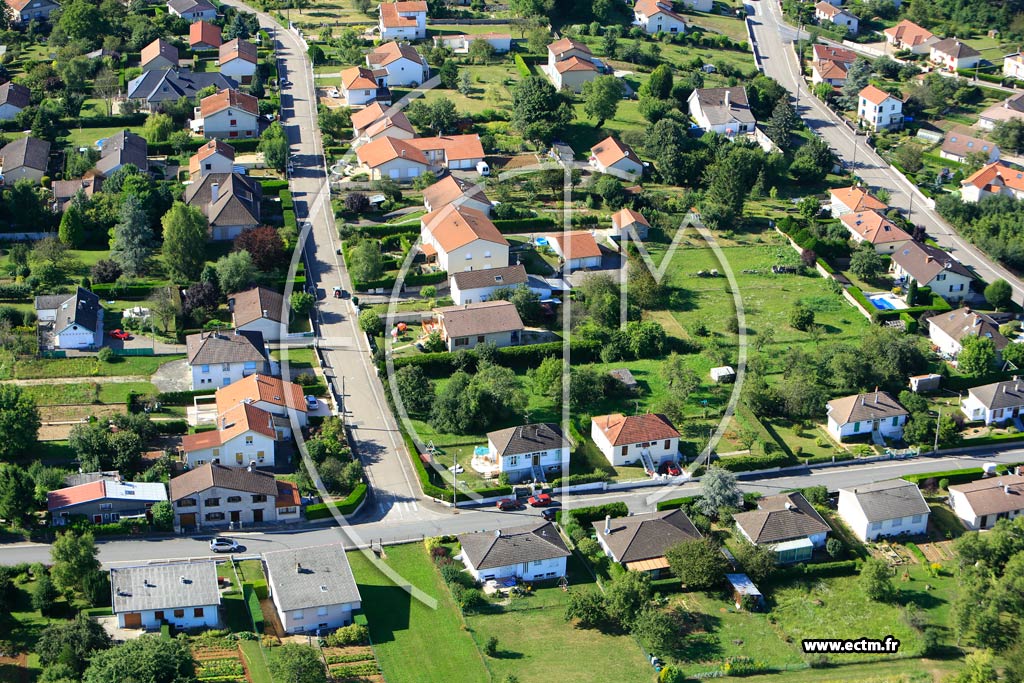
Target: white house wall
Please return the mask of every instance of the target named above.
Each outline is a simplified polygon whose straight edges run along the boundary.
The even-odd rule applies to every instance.
[[[219,624],[219,614],[218,605],[205,605],[207,606],[179,608],[181,616],[175,616],[175,608],[160,610],[146,610],[139,612],[128,611],[117,614],[119,628],[125,628],[125,614],[141,613],[142,629],[147,630],[158,630],[164,622],[172,624],[178,629],[216,628]],[[201,616],[196,616],[196,609],[202,610]],[[157,617],[157,612],[162,612],[162,619]]]
[[[247,467],[250,462],[261,468],[270,468],[275,467],[275,441],[263,434],[253,431],[249,431],[233,438],[220,446],[195,450],[186,453],[185,457],[189,466],[193,468],[214,462],[229,467]],[[247,439],[251,439],[251,443],[247,443]]]

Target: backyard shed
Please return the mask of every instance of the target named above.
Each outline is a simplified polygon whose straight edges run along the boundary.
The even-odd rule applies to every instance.
[[[764,604],[764,598],[762,594],[756,586],[746,574],[726,574],[725,577],[729,582],[733,590],[733,597],[736,608],[740,610],[743,606],[744,600],[747,596],[751,596],[756,599],[758,608],[763,608]]]
[[[934,391],[940,388],[942,377],[940,374],[932,373],[920,375],[910,377],[910,389],[915,393],[920,393]]]
[[[731,366],[723,366],[710,369],[710,373],[711,379],[717,383],[729,383],[735,381],[736,372]]]

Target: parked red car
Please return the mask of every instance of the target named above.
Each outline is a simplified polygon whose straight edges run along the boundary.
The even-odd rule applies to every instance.
[[[517,500],[508,498],[497,501],[496,508],[502,511],[515,510],[519,508],[519,504]]]
[[[131,335],[121,329],[115,329],[109,333],[109,336],[122,341],[131,339]]]
[[[552,503],[552,499],[550,495],[545,493],[542,493],[535,496],[531,496],[528,500],[529,505],[533,507],[544,507],[548,506]]]

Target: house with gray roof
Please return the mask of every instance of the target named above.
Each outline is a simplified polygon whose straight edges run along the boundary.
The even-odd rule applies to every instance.
[[[0,86],[0,120],[12,120],[23,110],[30,105],[30,92],[28,88],[22,85],[9,81]]]
[[[488,457],[491,471],[508,474],[510,481],[517,482],[531,479],[539,481],[546,481],[546,473],[560,472],[569,466],[571,444],[565,437],[559,425],[551,423],[538,423],[517,426],[488,433]]]
[[[258,331],[234,330],[225,331],[202,332],[186,336],[187,359],[192,378],[192,389],[205,389],[226,386],[246,376],[258,373],[268,375],[273,374],[269,354],[262,334]]]
[[[823,547],[831,528],[800,492],[793,492],[760,498],[757,510],[738,513],[733,516],[737,528],[745,538],[755,545],[768,547],[774,550],[779,564],[803,561],[810,559],[815,548]]]
[[[969,483],[949,486],[950,502],[953,511],[961,520],[966,528],[973,530],[991,529],[1001,519],[1011,519],[1024,515],[1024,476],[1016,474],[1008,474],[1003,476],[983,478]]]
[[[187,69],[172,68],[147,71],[129,82],[126,95],[127,99],[136,101],[143,110],[151,112],[159,111],[162,104],[178,101],[182,96],[191,100],[195,98],[199,91],[212,86],[218,91],[225,89],[237,88],[238,84],[232,79],[218,72],[195,73]]]
[[[210,3],[205,0],[169,0],[166,4],[169,14],[180,17],[189,21],[194,22],[202,20],[211,21],[217,17],[217,9]]]
[[[184,202],[199,209],[208,219],[210,240],[233,240],[245,229],[258,227],[261,223],[261,214],[262,186],[257,180],[233,172],[231,173],[210,173],[186,187],[184,195]]]
[[[257,470],[253,463],[246,467],[232,467],[220,464],[208,463],[189,470],[169,481],[169,499],[175,511],[175,528],[179,530],[229,526],[247,527],[262,523],[291,523],[301,520],[302,500],[294,483],[276,479],[272,473]]]
[[[909,412],[886,391],[875,391],[833,399],[826,404],[828,432],[838,441],[861,436],[877,439],[875,435],[896,440],[902,438],[903,428],[909,417]]]
[[[942,356],[948,359],[955,359],[962,349],[964,340],[972,336],[987,338],[992,341],[996,352],[996,362],[1000,358],[1002,352],[1010,342],[999,330],[999,324],[987,314],[975,311],[968,307],[962,307],[956,310],[937,313],[927,319],[930,340],[939,350]]]
[[[962,399],[960,408],[969,421],[982,421],[985,425],[996,424],[1014,423],[1020,428],[1021,417],[1024,413],[1024,383],[1017,378],[970,388],[967,397]]]
[[[219,611],[221,600],[215,563],[211,561],[185,561],[110,568],[112,611],[117,618],[118,628],[156,630],[168,623],[178,629],[214,628],[220,624]]]
[[[78,287],[73,295],[62,294],[37,296],[35,300],[36,315],[41,327],[46,327],[52,336],[53,347],[61,349],[83,349],[98,348],[103,345],[103,325],[104,311],[97,296],[90,291]]]
[[[917,485],[902,479],[893,479],[839,490],[838,514],[861,541],[872,541],[881,537],[904,535],[918,535],[926,533],[930,509]]]
[[[558,532],[550,522],[541,521],[519,527],[463,534],[459,535],[462,561],[475,580],[482,581],[514,578],[524,581],[532,581],[562,578],[566,573],[566,558],[571,554]]]
[[[0,174],[5,184],[12,185],[21,179],[26,178],[35,182],[40,182],[43,176],[47,174],[50,146],[50,142],[30,137],[23,137],[12,141],[0,149]]]
[[[353,622],[353,613],[360,609],[361,597],[343,546],[339,543],[299,549],[293,549],[264,553],[263,558],[267,573],[270,595],[286,633],[308,633],[347,626]]]
[[[648,572],[652,578],[657,578],[669,572],[669,564],[665,554],[668,549],[678,544],[701,539],[702,535],[682,509],[675,509],[615,518],[608,517],[604,520],[592,522],[598,542],[607,556],[630,571]]]
[[[975,277],[970,270],[946,251],[930,245],[918,242],[908,242],[891,254],[890,268],[896,278],[908,283],[912,278],[919,287],[927,287],[950,303],[957,303],[972,296],[970,288]]]
[[[492,342],[500,348],[519,344],[524,326],[515,305],[508,301],[498,300],[444,307],[435,309],[435,327],[439,329],[448,351],[468,350],[481,343]]]
[[[148,152],[148,144],[145,138],[127,130],[123,130],[106,139],[103,143],[100,158],[94,167],[106,177],[128,164],[132,164],[145,174],[149,171]]]
[[[746,90],[743,86],[720,88],[699,88],[694,90],[688,98],[689,113],[700,128],[707,132],[711,131],[730,137],[754,132],[756,120],[749,106]]]
[[[519,264],[503,267],[464,271],[452,273],[450,277],[450,286],[452,299],[457,306],[479,302],[488,301],[494,291],[504,288],[512,288],[527,285],[529,280],[524,266]]]

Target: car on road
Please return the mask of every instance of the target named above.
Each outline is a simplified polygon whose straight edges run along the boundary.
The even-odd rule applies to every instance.
[[[219,537],[211,540],[210,543],[210,550],[214,552],[237,552],[241,550],[241,546],[231,538]]]
[[[502,511],[515,510],[519,509],[520,505],[518,500],[510,498],[507,498],[496,501],[496,508]]]
[[[681,474],[681,470],[675,462],[671,461],[664,461],[658,466],[658,474],[666,474],[672,476],[677,476]]]
[[[285,79],[281,79],[279,82],[279,86],[283,88],[286,87],[290,87],[292,84],[289,80]]]
[[[308,394],[305,398],[307,406],[309,410],[315,410],[319,407],[319,403],[317,397]]]
[[[551,505],[553,501],[550,495],[545,493],[543,493],[530,497],[528,500],[528,504],[532,507],[546,507]]]
[[[333,294],[334,298],[338,298],[338,299],[342,298],[342,291],[340,287],[334,287],[333,290]]]
[[[545,508],[541,513],[543,518],[547,521],[551,522],[556,521],[557,509],[553,508]]]
[[[109,336],[122,341],[131,339],[131,335],[121,329],[115,329],[109,333]]]

